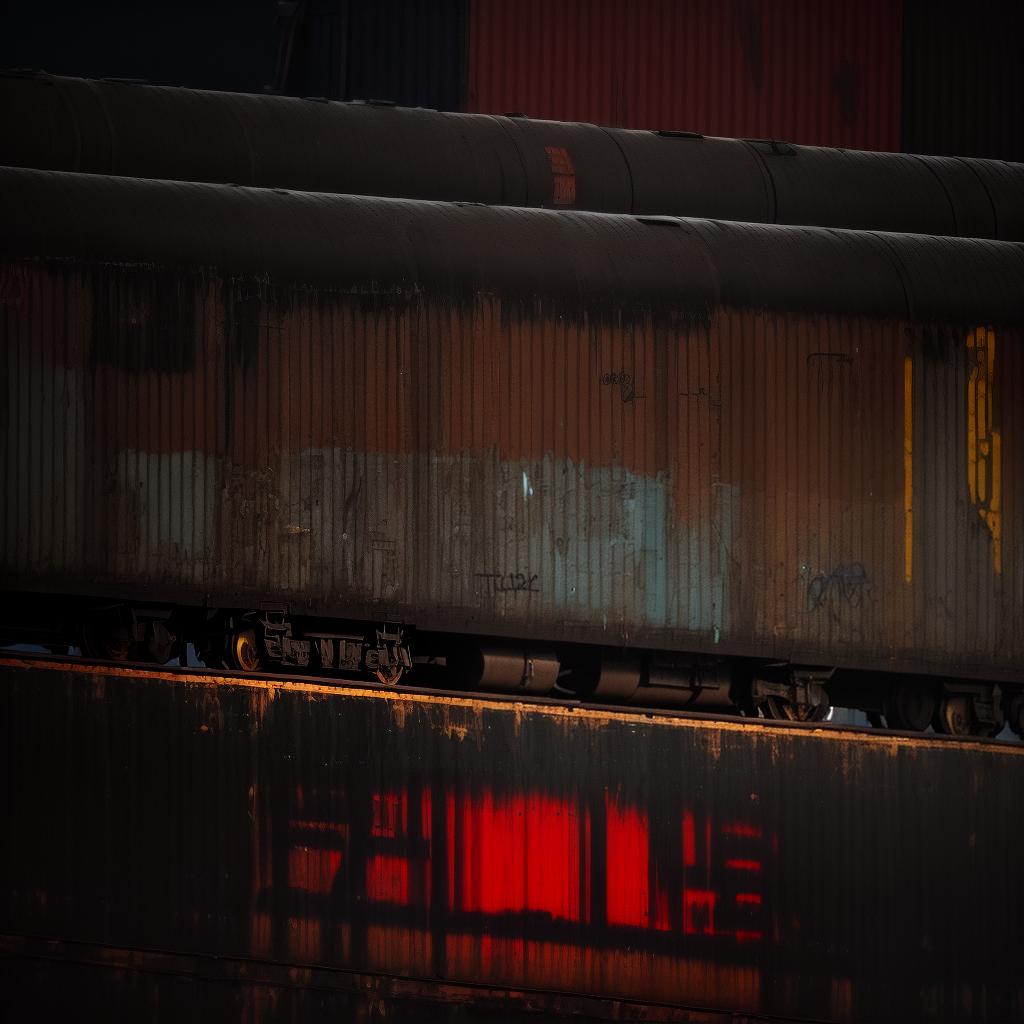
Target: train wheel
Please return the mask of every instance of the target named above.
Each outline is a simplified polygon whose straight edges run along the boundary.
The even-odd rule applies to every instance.
[[[909,678],[899,680],[885,699],[884,713],[887,728],[907,731],[922,732],[932,723],[937,711],[937,699],[933,685],[924,680]]]
[[[934,724],[936,731],[949,735],[968,736],[972,734],[973,719],[970,698],[965,696],[946,696],[939,701],[936,711]]]
[[[1002,730],[1004,723],[1001,708],[997,705],[995,709],[995,722],[990,717],[979,714],[975,704],[975,699],[968,695],[957,694],[948,696],[939,701],[933,725],[937,732],[949,735],[988,738],[994,737]]]
[[[230,667],[243,672],[256,672],[260,667],[260,658],[255,633],[252,629],[230,635],[227,639],[227,656]]]
[[[761,706],[763,717],[767,719],[806,722],[817,722],[825,720],[828,716],[831,709],[826,705],[813,706],[808,704],[799,704],[774,695],[765,699]]]
[[[939,702],[934,721],[935,730],[948,735],[963,736],[994,737],[1002,728],[1002,723],[981,722],[975,712],[974,703],[970,696],[956,695],[945,697]]]
[[[132,653],[133,643],[124,626],[110,622],[96,621],[83,624],[80,631],[80,646],[84,656],[101,660],[127,661]]]

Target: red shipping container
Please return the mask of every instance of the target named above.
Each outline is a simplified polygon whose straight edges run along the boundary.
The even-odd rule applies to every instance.
[[[533,117],[584,121],[640,129],[690,130],[710,134],[783,139],[797,143],[879,150],[898,150],[900,134],[902,4],[888,0],[734,0],[728,4],[714,0],[639,0],[630,4],[599,0],[525,0],[514,5],[497,0],[474,0],[471,4],[467,110],[489,113],[524,112]]]

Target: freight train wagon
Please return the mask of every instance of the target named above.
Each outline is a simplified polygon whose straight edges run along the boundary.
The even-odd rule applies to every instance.
[[[909,737],[795,724],[703,720],[527,705],[517,702],[73,664],[19,662],[0,659],[0,813],[7,828],[0,852],[0,1001],[10,1020],[40,1019],[59,1010],[80,1019],[268,1021],[408,1020],[499,1021],[561,1017],[726,1022],[1006,1022],[1024,1020],[1024,922],[1017,897],[1024,854],[1024,817],[1015,811],[1024,782],[1024,746],[936,737]]]
[[[874,153],[717,138],[684,131],[629,131],[512,117],[444,113],[378,104],[355,104],[191,90],[50,76],[0,75],[0,164],[128,176],[217,182],[329,192],[641,214],[656,214],[1024,240],[1024,166],[1000,161]]]
[[[370,674],[394,684],[410,669],[485,687],[814,718],[831,702],[883,712],[890,726],[990,734],[1007,718],[1023,729],[1024,603],[1024,247],[1008,243],[330,196],[8,169],[0,173],[4,356],[2,572],[10,616],[28,609],[25,592],[107,597],[107,611],[43,600],[37,618],[76,618],[91,649],[122,656],[145,648],[162,660],[191,638],[215,660],[250,669],[269,663]]]

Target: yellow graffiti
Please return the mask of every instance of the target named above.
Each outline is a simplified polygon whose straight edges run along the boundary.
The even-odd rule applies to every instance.
[[[904,359],[904,515],[905,579],[908,583],[912,581],[913,557],[913,407],[912,403],[913,393],[913,361],[909,356]]]
[[[993,426],[993,405],[996,343],[994,331],[984,328],[978,328],[966,338],[970,369],[967,391],[967,456],[968,484],[971,501],[992,537],[993,568],[997,574],[1001,573],[1002,514],[1001,509],[1001,434]]]

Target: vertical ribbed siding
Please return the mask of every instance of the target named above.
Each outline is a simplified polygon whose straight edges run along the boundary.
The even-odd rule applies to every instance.
[[[904,0],[902,147],[907,152],[959,156],[989,157],[1013,161],[1024,161],[1024,66],[1020,59],[1020,40],[1024,34],[1024,9],[1019,5],[984,0],[974,3],[926,0]]]
[[[347,39],[347,68],[344,99],[384,99],[408,106],[421,106],[444,110],[459,110],[464,86],[465,36],[465,0],[430,0],[429,4],[417,0],[350,0],[345,4],[348,16]]]
[[[7,380],[13,381],[5,427],[4,569],[27,587],[247,607],[269,600],[327,613],[530,636],[715,651],[970,673],[1012,669],[1024,610],[1021,589],[1022,372],[1019,334],[995,330],[993,430],[1000,436],[1002,564],[996,568],[993,502],[968,494],[968,338],[981,324],[936,328],[844,317],[721,309],[707,323],[658,320],[645,308],[557,317],[531,301],[485,293],[473,298],[301,289],[141,267],[13,264],[6,273]],[[911,579],[907,581],[907,498],[905,361],[911,360]],[[622,221],[621,243],[640,233],[679,228]],[[520,575],[531,585],[501,590],[488,580]],[[948,288],[937,264],[932,288]],[[990,478],[997,458],[981,452]]]
[[[900,5],[883,0],[823,4],[809,0],[721,3],[705,0],[688,3],[649,0],[623,6],[611,0],[507,3],[496,0],[471,0],[469,15],[468,110],[489,113],[521,111],[533,117],[585,121],[630,128],[693,130],[707,134],[779,138],[800,143],[878,150],[898,150],[900,97]]]
[[[77,1015],[95,1006],[81,959],[117,972],[119,1007],[167,974],[200,992],[205,979],[223,993],[275,980],[311,1000],[301,1020],[349,1019],[326,1009],[351,986],[400,1015],[421,984],[452,986],[435,995],[455,1001],[457,1020],[478,1007],[486,1015],[526,991],[534,1014],[542,999],[567,997],[556,1017],[581,1013],[580,997],[615,1001],[615,1012],[664,1017],[676,1006],[781,1021],[1016,1021],[1024,1011],[1024,983],[1017,969],[1024,927],[1012,893],[1024,853],[1024,821],[1012,809],[1024,782],[1024,752],[1019,745],[595,711],[410,693],[16,660],[0,662],[0,744],[5,760],[0,809],[9,831],[0,842],[0,930],[5,942],[5,999],[35,987],[36,1010],[69,1004]],[[224,1012],[256,1021],[279,1019],[283,1003],[238,1001]],[[377,988],[354,972],[401,979],[401,988]]]

